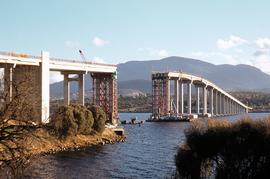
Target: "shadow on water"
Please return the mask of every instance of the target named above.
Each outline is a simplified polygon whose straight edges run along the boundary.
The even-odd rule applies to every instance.
[[[174,154],[175,156],[179,144],[184,141],[184,129],[190,124],[186,122],[171,122],[169,123],[146,123],[140,126],[138,125],[126,125],[124,126],[127,136],[127,141],[124,143],[119,143],[112,145],[97,146],[78,151],[63,152],[52,155],[41,156],[33,160],[26,172],[26,177],[45,178],[161,178],[170,177],[175,168],[174,163]],[[122,113],[120,118],[128,120],[132,117],[137,116],[139,120],[146,120],[150,114],[146,113],[138,114]],[[267,115],[264,113],[257,114],[248,114],[252,117],[263,117]],[[229,119],[234,120],[241,116],[230,116]]]

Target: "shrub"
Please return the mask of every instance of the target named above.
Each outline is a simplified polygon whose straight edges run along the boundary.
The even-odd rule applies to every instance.
[[[87,108],[83,106],[79,105],[70,105],[68,106],[63,106],[61,107],[52,115],[51,120],[49,124],[54,130],[59,137],[65,137],[70,135],[85,134],[89,134],[93,125],[94,120],[91,111],[87,110]]]
[[[92,112],[94,119],[93,129],[98,132],[101,133],[103,132],[105,128],[106,116],[105,112],[102,109],[102,108],[96,105],[92,105],[91,107],[90,105],[88,109]]]
[[[270,119],[260,120],[255,121],[249,118],[247,118],[232,123],[222,120],[208,120],[208,123],[198,122],[192,123],[190,127],[185,131],[186,141],[179,149],[175,159],[177,170],[180,177],[185,178],[195,178],[206,177],[211,175],[217,178],[265,178],[265,176],[270,176],[270,132]]]

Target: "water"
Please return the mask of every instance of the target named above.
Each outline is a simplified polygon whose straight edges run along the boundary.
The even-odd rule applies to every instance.
[[[146,123],[140,126],[138,125],[125,125],[124,127],[127,134],[127,141],[124,143],[119,143],[112,145],[98,146],[89,148],[81,151],[63,152],[53,155],[42,156],[33,160],[31,165],[27,168],[26,177],[29,176],[36,178],[166,178],[171,176],[175,168],[174,163],[174,156],[180,143],[184,142],[184,129],[190,124],[186,122],[171,122],[169,123]],[[145,120],[149,117],[150,113],[123,113],[120,114],[121,120],[130,120],[130,117],[138,116],[138,120]],[[260,118],[269,115],[265,113],[252,113],[248,115],[254,118]],[[242,116],[231,116],[226,118],[233,120]]]

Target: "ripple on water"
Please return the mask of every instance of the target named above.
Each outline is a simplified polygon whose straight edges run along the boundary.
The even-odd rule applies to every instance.
[[[179,123],[146,123],[140,126],[136,125],[126,125],[125,130],[128,136],[126,143],[118,143],[113,145],[97,146],[86,149],[85,150],[69,152],[62,152],[57,154],[44,156],[34,159],[30,167],[28,167],[27,174],[26,176],[31,176],[35,178],[161,178],[170,177],[175,168],[174,163],[174,157],[177,151],[179,144],[184,141],[184,130],[190,123]],[[139,119],[146,120],[149,116],[149,114],[121,114],[122,119],[130,119],[131,116],[137,115]],[[236,118],[230,117],[230,121]],[[260,118],[264,115],[260,114]]]

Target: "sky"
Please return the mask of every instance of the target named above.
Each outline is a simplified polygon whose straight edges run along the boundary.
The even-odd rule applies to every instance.
[[[205,0],[201,1],[189,0],[66,0],[1,0],[0,7],[0,51],[16,52],[37,55],[43,50],[49,51],[51,57],[57,57],[75,59],[81,59],[78,50],[82,50],[86,58],[93,61],[116,64],[134,60],[154,60],[172,56],[188,57],[198,59],[215,64],[246,64],[254,66],[269,74],[270,74],[270,1],[264,0]]]

